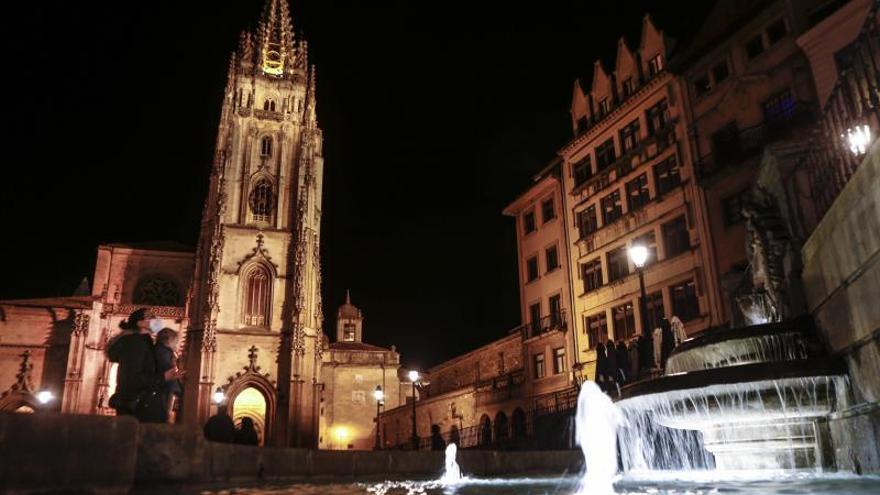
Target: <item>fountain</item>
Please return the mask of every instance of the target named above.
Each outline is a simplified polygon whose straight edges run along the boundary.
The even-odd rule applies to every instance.
[[[445,485],[456,484],[462,482],[461,470],[456,460],[457,454],[457,445],[454,443],[449,443],[445,450],[445,470],[439,481],[441,483]]]
[[[577,491],[582,494],[607,494],[614,493],[612,484],[617,470],[617,459],[616,452],[617,430],[622,418],[618,409],[607,395],[601,391],[595,382],[588,381],[583,384],[578,395],[576,422],[576,442],[580,446],[584,456],[586,472]]]
[[[847,405],[849,396],[845,365],[841,362],[823,355],[821,346],[814,336],[810,318],[708,332],[679,346],[669,358],[665,375],[655,380],[633,384],[624,389],[618,405],[625,420],[619,434],[623,471],[719,469],[723,470],[822,470],[834,467],[826,418],[833,412]]]

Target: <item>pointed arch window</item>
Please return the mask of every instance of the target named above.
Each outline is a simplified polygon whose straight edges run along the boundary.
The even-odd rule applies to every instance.
[[[270,98],[271,99],[267,99],[264,101],[263,110],[266,111],[275,112],[276,110],[276,104],[274,100]]]
[[[260,153],[262,157],[271,157],[273,149],[273,140],[271,136],[263,136],[261,142]]]
[[[255,327],[268,327],[271,296],[271,288],[272,276],[267,267],[261,264],[256,264],[246,271],[243,281],[244,289],[244,296],[242,318],[242,324]]]
[[[249,201],[253,216],[255,221],[270,221],[274,206],[275,199],[272,185],[269,180],[263,178],[255,183],[250,194]]]

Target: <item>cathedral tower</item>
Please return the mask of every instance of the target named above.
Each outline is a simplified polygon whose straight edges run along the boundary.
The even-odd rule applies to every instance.
[[[204,207],[192,289],[188,301],[189,327],[184,359],[187,372],[183,411],[185,422],[201,425],[215,410],[212,399],[218,390],[224,393],[232,417],[255,416],[265,445],[316,447],[322,334],[319,251],[323,162],[321,131],[316,121],[315,68],[309,65],[306,40],[295,38],[286,0],[268,0],[255,32],[242,32],[238,48],[230,61],[208,194]]]

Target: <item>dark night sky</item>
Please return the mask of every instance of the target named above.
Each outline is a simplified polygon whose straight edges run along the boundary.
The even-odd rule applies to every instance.
[[[379,2],[293,0],[294,29],[306,31],[312,62],[318,66],[318,114],[325,137],[325,162],[323,246],[325,330],[333,336],[335,310],[347,287],[366,315],[365,336],[370,343],[398,346],[405,362],[427,366],[499,337],[519,322],[514,223],[500,212],[571,136],[568,111],[573,78],[588,72],[597,56],[612,62],[620,34],[638,40],[642,14],[649,11],[666,34],[682,37],[696,29],[712,2],[668,1],[603,2],[585,1],[538,2],[519,5],[507,2]],[[194,245],[211,161],[229,52],[235,48],[239,31],[256,22],[264,0],[230,2],[30,2],[6,11],[5,79],[14,83],[4,91],[5,138],[0,208],[3,231],[0,298],[66,295],[93,270],[96,245],[103,242],[172,239]]]

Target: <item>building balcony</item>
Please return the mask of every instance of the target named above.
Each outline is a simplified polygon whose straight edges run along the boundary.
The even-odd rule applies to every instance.
[[[525,381],[525,372],[522,368],[506,374],[500,375],[491,379],[479,381],[475,384],[476,392],[475,397],[476,405],[480,406],[499,403],[509,400],[523,397],[525,391],[523,385]]]
[[[566,310],[561,308],[560,310],[544,316],[537,321],[520,326],[518,330],[522,332],[523,340],[526,340],[555,331],[564,331],[567,329]]]

